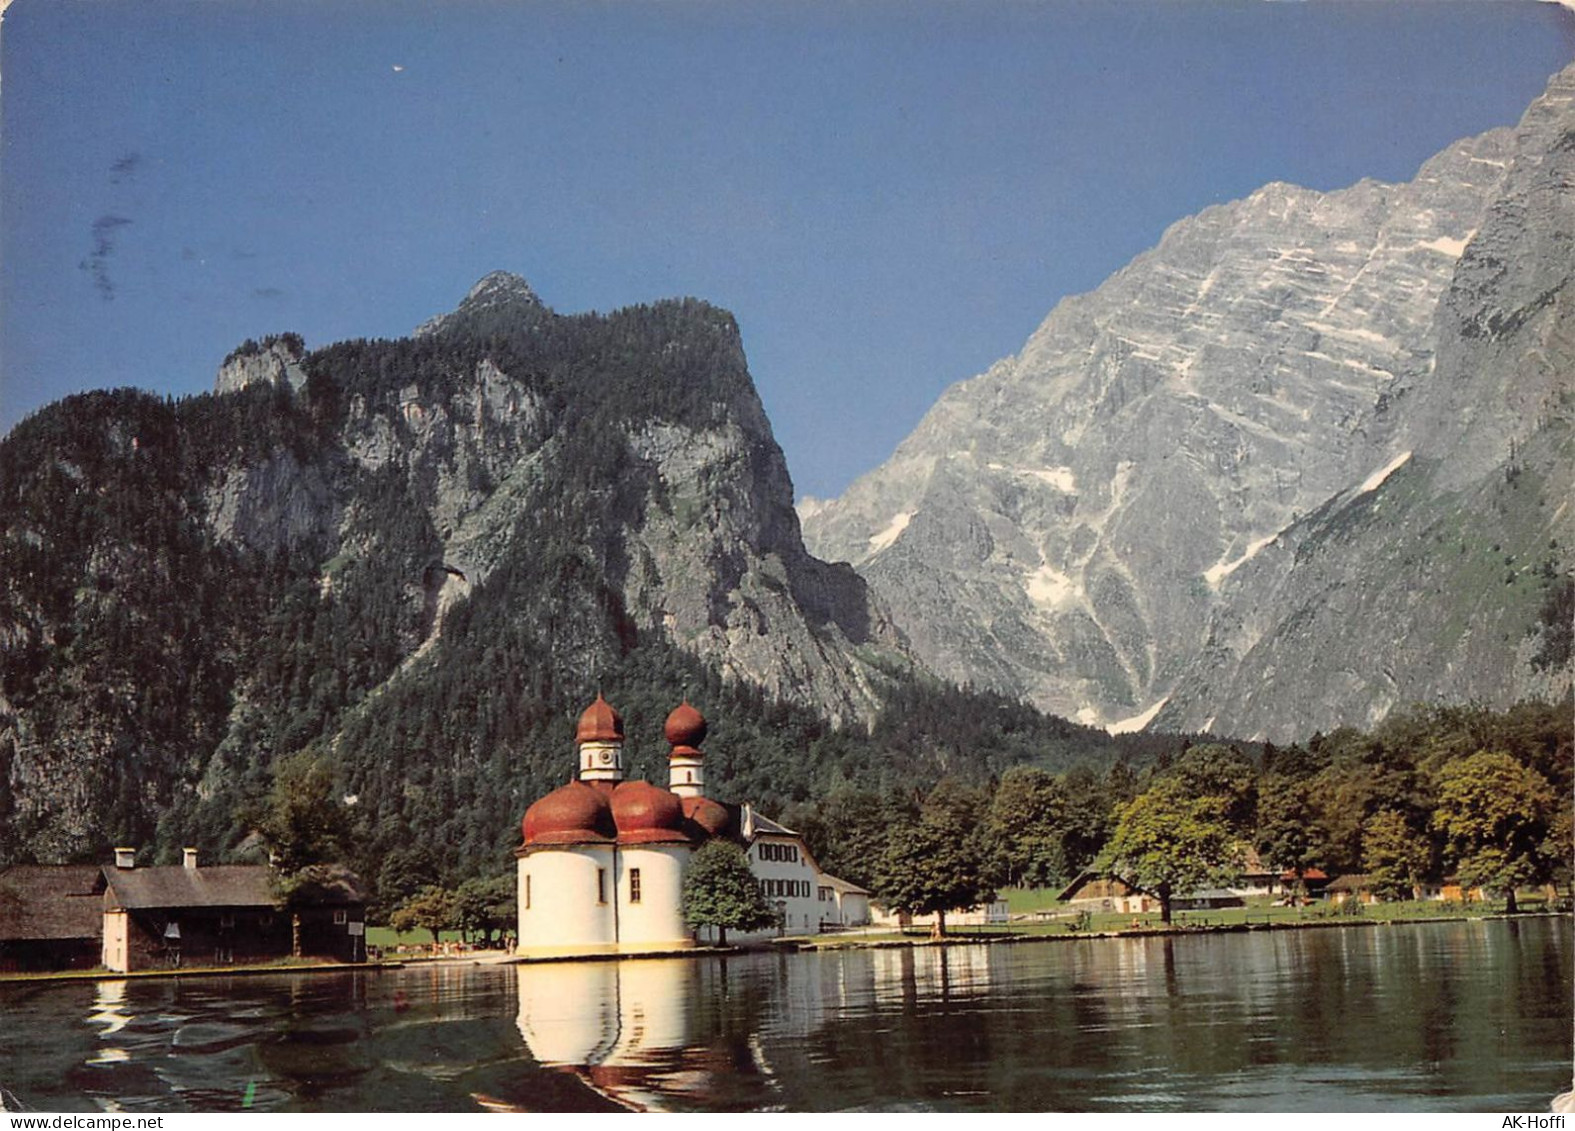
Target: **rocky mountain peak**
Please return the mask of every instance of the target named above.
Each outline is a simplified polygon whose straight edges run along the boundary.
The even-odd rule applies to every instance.
[[[548,309],[525,278],[509,271],[497,270],[485,275],[472,287],[456,309],[450,313],[438,315],[419,326],[414,332],[418,337],[450,328],[455,322],[472,316],[494,312],[506,312],[512,309],[527,311],[543,311]]]
[[[498,270],[485,275],[469,290],[459,309],[519,302],[537,306],[543,305],[538,295],[522,276],[508,271]]]

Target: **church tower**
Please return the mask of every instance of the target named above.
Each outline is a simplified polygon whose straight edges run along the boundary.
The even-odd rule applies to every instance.
[[[705,796],[702,752],[698,748],[707,734],[707,723],[699,711],[685,701],[668,716],[664,729],[665,737],[672,747],[669,760],[669,789],[681,798],[701,798]]]
[[[599,693],[597,699],[582,715],[576,731],[576,741],[579,753],[579,780],[585,782],[603,781],[617,783],[623,780],[622,752],[624,741],[623,725],[620,716]]]

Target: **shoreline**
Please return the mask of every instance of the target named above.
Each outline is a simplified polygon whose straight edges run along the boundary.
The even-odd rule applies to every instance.
[[[0,972],[0,985],[71,981],[112,981],[191,977],[258,976],[270,974],[321,973],[367,970],[399,969],[409,965],[407,960],[380,960],[358,963],[312,962],[297,964],[243,964],[219,966],[199,966],[118,972],[97,968],[73,970]]]
[[[430,966],[533,965],[573,962],[608,962],[661,959],[676,960],[766,953],[1061,943],[1094,940],[1194,937],[1257,932],[1366,928],[1459,922],[1575,918],[1570,911],[1538,911],[1507,914],[1422,916],[1391,919],[1365,919],[1358,916],[1314,921],[1155,926],[1132,929],[1038,934],[949,935],[938,939],[927,936],[840,939],[782,938],[736,947],[699,946],[686,949],[592,955],[523,956],[503,953],[481,957],[436,956],[358,963],[309,963],[294,965],[193,966],[177,969],[143,970],[120,973],[98,970],[0,973],[0,985],[81,981],[90,982],[197,977],[258,976],[273,974],[314,974],[396,970]]]
[[[1571,912],[1552,911],[1506,913],[1421,916],[1387,919],[1366,919],[1358,917],[1309,921],[1237,923],[1233,924],[1148,926],[1118,930],[1085,931],[1045,934],[948,935],[939,939],[925,936],[892,939],[803,941],[775,940],[751,949],[815,951],[969,945],[987,945],[1072,942],[1091,939],[1121,939],[1251,933],[1255,932],[1387,927],[1437,923],[1575,918]]]

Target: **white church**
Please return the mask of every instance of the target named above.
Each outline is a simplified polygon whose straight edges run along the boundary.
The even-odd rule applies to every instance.
[[[869,892],[822,872],[799,834],[761,816],[749,806],[730,807],[705,796],[703,743],[707,729],[705,718],[686,702],[670,713],[663,730],[671,747],[668,788],[623,778],[623,719],[600,695],[582,715],[577,726],[578,776],[529,806],[522,823],[523,842],[517,850],[518,954],[527,957],[661,953],[695,947],[697,935],[684,924],[681,908],[682,881],[692,851],[711,837],[727,837],[741,843],[764,896],[778,913],[778,928],[733,939],[746,942],[778,934],[805,935],[869,922]]]

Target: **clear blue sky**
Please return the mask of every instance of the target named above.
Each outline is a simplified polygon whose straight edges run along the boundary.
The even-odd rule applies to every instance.
[[[1401,181],[1450,140],[1514,121],[1552,73],[1575,56],[1575,13],[1529,2],[967,2],[566,2],[318,0],[15,0],[0,31],[0,426],[80,388],[133,385],[180,394],[209,389],[218,361],[242,339],[293,329],[314,346],[353,336],[396,336],[455,304],[479,276],[498,267],[519,272],[559,311],[605,310],[666,296],[695,295],[731,309],[740,321],[753,373],[801,494],[830,495],[885,458],[946,386],[1015,351],[1062,295],[1091,289],[1183,216],[1276,179],[1332,189],[1366,176]]]

